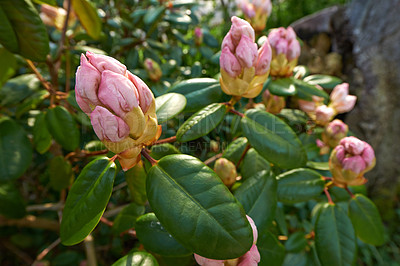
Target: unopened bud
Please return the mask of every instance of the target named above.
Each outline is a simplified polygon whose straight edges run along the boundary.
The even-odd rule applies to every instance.
[[[325,125],[330,122],[335,115],[335,110],[332,108],[325,105],[321,105],[317,107],[315,112],[316,118],[316,123],[321,125]]]
[[[245,19],[251,24],[254,29],[254,30],[258,32],[263,30],[266,26],[268,17],[270,16],[272,9],[272,4],[270,0],[262,0],[250,1],[246,0],[244,1],[239,1],[239,7],[243,12],[245,16]]]
[[[351,111],[353,109],[357,99],[357,97],[353,95],[349,95],[349,84],[347,83],[343,83],[341,84],[340,84],[335,87],[330,95],[331,102],[330,104],[337,112],[338,113],[342,113]]]
[[[322,134],[322,138],[323,142],[330,146],[332,148],[336,147],[339,144],[340,140],[347,136],[348,130],[348,126],[340,120],[339,119],[335,119],[326,126],[323,133]]]
[[[224,158],[220,158],[215,162],[214,166],[214,170],[216,173],[221,179],[225,185],[229,187],[235,183],[237,175],[236,166],[230,161]]]
[[[158,63],[155,61],[149,58],[147,58],[146,60],[145,58],[144,65],[145,69],[148,74],[150,79],[155,82],[159,81],[162,76],[162,71]]]
[[[203,32],[201,28],[200,27],[196,27],[194,31],[195,43],[198,47],[199,46],[203,43]]]
[[[270,90],[266,90],[263,94],[262,99],[263,97],[263,102],[265,106],[267,112],[269,112],[273,114],[278,114],[285,106],[286,105],[285,98],[281,96],[272,95],[269,91]]]

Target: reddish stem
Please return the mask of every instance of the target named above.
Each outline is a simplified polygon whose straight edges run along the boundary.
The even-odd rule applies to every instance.
[[[243,118],[245,115],[244,114],[237,111],[233,109],[231,109],[228,111],[239,116]]]
[[[141,152],[142,155],[150,162],[152,166],[156,165],[158,162],[158,161],[151,157],[147,150],[144,147]]]
[[[241,156],[236,165],[236,169],[237,168],[241,165],[240,164],[243,160],[248,151],[251,147],[248,143],[247,145]]]
[[[330,193],[329,193],[327,188],[324,188],[324,191],[328,199],[329,204],[334,205],[334,202],[332,200]]]
[[[349,194],[353,199],[355,196],[346,185],[345,188],[345,189]]]
[[[113,225],[113,222],[109,221],[107,218],[103,217],[102,218],[101,216],[100,221],[110,227],[114,226]]]
[[[153,143],[153,145],[155,145],[174,142],[176,141],[176,136],[173,136],[165,139],[159,140]]]
[[[205,161],[204,160],[204,164],[208,165],[209,164],[218,159],[222,157],[222,153],[218,153],[220,154],[217,154],[211,157]]]

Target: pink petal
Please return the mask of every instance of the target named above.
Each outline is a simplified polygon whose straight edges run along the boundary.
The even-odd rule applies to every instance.
[[[116,73],[123,75],[125,74],[126,70],[126,66],[121,63],[117,60],[111,57],[104,55],[96,54],[88,51],[87,53],[86,51],[86,55],[89,59],[89,62],[101,72],[105,70],[109,70]]]
[[[258,53],[257,48],[257,44],[252,41],[248,36],[244,35],[243,35],[237,47],[236,48],[236,57],[240,63],[242,67],[246,67],[248,68],[252,67],[257,59]]]
[[[269,71],[270,65],[272,58],[272,52],[268,39],[266,39],[266,40],[262,46],[258,51],[258,56],[256,64],[256,75],[263,75],[267,73]]]
[[[146,113],[151,104],[154,99],[153,93],[152,92],[149,88],[140,78],[128,71],[127,72],[127,73],[129,80],[133,83],[136,88],[139,95],[139,103],[143,113]]]
[[[366,165],[363,159],[360,155],[356,155],[356,156],[345,158],[344,158],[342,163],[344,171],[345,170],[350,170],[356,174],[358,174],[362,172],[366,167]]]
[[[122,140],[129,135],[129,126],[120,118],[114,115],[109,111],[105,108],[100,106],[96,106],[96,107],[90,115],[91,123],[96,134],[100,140],[108,140],[114,142],[118,142]]]
[[[242,68],[239,62],[236,57],[232,54],[228,47],[226,47],[222,50],[220,58],[220,67],[225,71],[232,77],[236,77],[240,75],[242,71]]]

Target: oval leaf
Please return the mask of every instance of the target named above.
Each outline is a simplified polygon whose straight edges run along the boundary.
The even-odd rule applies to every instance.
[[[146,180],[147,176],[145,170],[143,166],[143,161],[139,161],[134,167],[125,172],[124,171],[126,181],[127,183],[131,198],[132,201],[140,205],[145,205],[147,201],[146,188]]]
[[[76,124],[73,118],[66,108],[60,106],[56,106],[56,107],[48,110],[46,114],[46,121],[47,127],[49,131],[56,141],[65,149],[69,151],[75,150],[79,145],[80,134]]]
[[[19,51],[19,46],[18,42],[17,37],[14,31],[11,23],[7,17],[6,13],[0,5],[0,43],[10,51],[16,53]]]
[[[114,234],[118,235],[134,227],[136,223],[136,219],[143,214],[144,214],[145,210],[144,206],[141,206],[134,203],[131,203],[122,209],[122,211],[118,214],[113,223],[113,225],[112,230]]]
[[[257,247],[259,251],[261,259],[258,265],[261,266],[281,266],[285,257],[285,248],[273,234],[267,231],[260,234],[257,241]]]
[[[186,98],[182,94],[174,93],[168,93],[161,96],[160,96],[155,99],[156,105],[156,112],[158,123],[162,123],[167,121],[182,112],[186,105]]]
[[[339,206],[326,203],[318,210],[319,214],[315,226],[315,243],[318,256],[322,265],[326,266],[349,265],[354,265],[356,258],[356,239],[354,230],[351,221],[347,215]]]
[[[186,248],[202,256],[213,259],[233,259],[241,256],[249,250],[253,240],[251,227],[246,218],[245,213],[239,202],[235,199],[228,189],[214,172],[198,159],[187,155],[170,155],[163,158],[149,170],[147,184],[147,192],[149,203],[160,221],[170,234]]]
[[[320,174],[312,170],[308,169],[295,169],[282,174],[277,177],[278,183],[278,200],[284,203],[295,203],[309,200],[314,198],[320,195],[324,188],[325,183]]]
[[[25,132],[22,127],[18,125],[15,121],[7,118],[0,119],[0,182],[6,182],[15,179],[19,177],[26,171],[29,166],[32,159],[32,149],[30,141],[27,137]]]
[[[341,84],[343,81],[339,78],[333,76],[317,74],[315,75],[311,75],[304,78],[304,81],[312,85],[318,85],[325,89],[332,89],[337,85]]]
[[[133,252],[123,257],[111,265],[114,266],[157,266],[159,265],[156,259],[149,253],[141,251],[136,251],[138,252]]]
[[[362,194],[358,194],[350,200],[349,207],[349,216],[351,220],[355,230],[357,236],[364,242],[373,245],[381,245],[385,242],[384,235],[384,229],[380,215],[374,203]]]
[[[235,192],[235,196],[242,205],[247,214],[253,219],[259,231],[262,231],[270,226],[275,216],[277,203],[277,183],[274,175],[267,171],[262,171],[246,180],[243,183]]]
[[[49,45],[49,41],[47,31],[34,5],[28,0],[8,0],[6,1],[2,1],[1,7],[7,17],[9,22],[12,26],[14,32],[17,38],[18,44],[19,45],[10,47],[14,43],[12,35],[8,34],[0,37],[0,41],[5,47],[11,51],[19,54],[28,59],[35,61],[45,61],[50,50]],[[2,35],[7,23],[4,21],[6,24],[0,27]],[[8,38],[10,35],[10,39],[3,43],[4,38]],[[2,19],[0,24],[4,24]],[[0,18],[4,18],[1,15]]]
[[[100,38],[101,34],[102,21],[101,20],[97,12],[96,8],[90,1],[86,0],[72,0],[72,6],[74,11],[78,17],[83,27],[86,31],[90,37],[96,40]]]
[[[50,162],[48,168],[49,175],[50,179],[50,183],[54,190],[60,191],[69,187],[73,180],[73,175],[72,168],[70,163],[63,158],[65,157],[60,155],[53,158]]]
[[[176,136],[178,142],[184,142],[196,139],[206,135],[210,132],[220,124],[224,118],[227,111],[227,106],[223,104],[215,103],[204,108],[193,115],[178,129]]]
[[[295,253],[300,252],[305,249],[305,248],[307,245],[307,240],[305,237],[305,233],[300,231],[296,232],[295,232],[289,236],[288,240],[285,243],[285,248],[287,252],[291,252]]]
[[[245,156],[241,165],[240,173],[241,173],[244,180],[256,174],[261,171],[265,170],[269,171],[270,169],[270,163],[267,161],[260,155],[258,153],[254,148],[250,148],[247,152]]]
[[[152,252],[159,254],[163,256],[172,257],[179,257],[192,254],[193,253],[184,247],[171,236],[168,232],[161,224],[154,213],[148,213],[138,218],[136,222],[136,227],[135,227],[138,238],[145,248]]]
[[[312,101],[312,96],[318,96],[327,99],[329,98],[329,95],[324,91],[319,89],[313,85],[298,79],[293,79],[297,92],[297,97],[304,100],[308,101]]]
[[[251,109],[245,112],[245,116],[241,120],[241,125],[245,136],[260,155],[270,162],[277,165],[282,168],[287,168],[289,169],[303,166],[306,163],[307,159],[306,153],[299,139],[290,127],[280,119],[273,115],[262,110]]]
[[[281,79],[271,80],[269,84],[268,85],[268,90],[269,90],[271,94],[282,96],[292,96],[296,94],[296,88],[292,79],[288,78],[285,78]]]
[[[235,164],[237,164],[241,157],[248,143],[248,141],[245,137],[242,137],[238,138],[229,144],[227,148],[224,152],[222,156],[227,159],[231,161]]]
[[[60,237],[63,244],[68,246],[76,244],[82,241],[85,237],[91,233],[98,223],[107,205],[111,195],[114,181],[116,174],[116,164],[105,157],[102,157],[95,160],[86,165],[70,189],[64,208],[60,231]]]

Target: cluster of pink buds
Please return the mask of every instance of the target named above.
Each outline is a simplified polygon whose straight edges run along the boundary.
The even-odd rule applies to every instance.
[[[232,19],[232,25],[228,34],[224,37],[220,59],[221,75],[220,82],[222,90],[228,95],[239,96],[249,98],[255,98],[261,91],[264,83],[268,77],[271,58],[271,48],[267,39],[259,50],[255,41],[255,32],[248,22],[239,18],[234,16]]]
[[[375,166],[376,161],[374,151],[369,144],[354,137],[346,137],[341,140],[338,146],[331,153],[329,161],[329,166],[334,182],[337,186],[342,187],[365,184],[366,180],[363,175]]]
[[[250,250],[242,256],[239,258],[234,259],[230,260],[216,260],[210,259],[194,254],[197,263],[202,266],[222,266],[226,265],[235,266],[257,266],[260,261],[260,255],[256,245],[258,234],[256,226],[253,220],[248,216],[246,216],[252,228],[253,232],[253,244]]]
[[[262,96],[263,102],[265,106],[267,112],[269,112],[273,114],[277,114],[285,107],[286,103],[285,98],[281,96],[272,95],[269,91],[270,90],[265,90],[265,91]]]
[[[300,109],[307,113],[317,124],[321,125],[325,125],[329,123],[337,114],[348,112],[353,109],[357,99],[357,97],[353,95],[349,95],[349,87],[348,83],[342,83],[335,87],[330,95],[330,102],[328,106],[323,103],[323,97],[314,96],[312,97],[313,101],[309,101],[299,100],[299,105]],[[317,86],[317,88],[322,89],[321,87]]]
[[[318,139],[317,140],[317,146],[320,147],[320,154],[325,154],[329,153],[330,149],[330,148],[334,148],[338,145],[339,145],[340,140],[347,136],[348,131],[348,127],[345,123],[338,119],[335,119],[327,125],[326,125],[322,134],[321,133],[322,141]]]
[[[263,30],[266,26],[268,17],[270,16],[272,9],[272,5],[271,0],[248,0],[244,1],[240,1],[239,3],[239,7],[242,11],[244,14],[246,20],[251,24],[254,29],[254,30],[258,32]]]
[[[143,147],[152,143],[161,135],[161,128],[158,124],[155,112],[155,102],[153,94],[145,83],[139,78],[127,70],[125,66],[115,59],[107,56],[87,52],[86,55],[81,54],[81,63],[76,73],[76,80],[75,91],[77,103],[84,112],[90,117],[93,128],[96,134],[109,150],[117,154],[122,168],[126,170],[134,166],[140,159],[140,153]]]
[[[270,75],[273,77],[287,77],[292,75],[294,69],[297,64],[301,51],[300,43],[297,41],[296,34],[292,27],[288,27],[287,29],[281,27],[276,29],[271,30],[268,36],[272,50],[272,54],[271,69]]]

